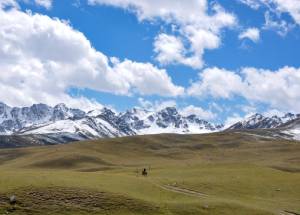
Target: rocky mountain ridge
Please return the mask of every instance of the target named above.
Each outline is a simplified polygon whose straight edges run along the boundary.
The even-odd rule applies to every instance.
[[[70,108],[63,104],[59,104],[53,107],[43,104],[35,104],[29,107],[17,108],[19,107],[12,107],[0,102],[0,135],[5,136],[9,135],[20,136],[33,135],[43,142],[52,143],[91,139],[129,136],[138,135],[167,133],[186,134],[196,134],[216,132],[227,130],[243,130],[266,129],[279,129],[291,135],[300,128],[300,114],[295,114],[289,113],[281,117],[277,116],[267,117],[260,114],[255,114],[233,125],[226,129],[223,125],[214,124],[209,122],[194,114],[184,115],[174,107],[167,107],[157,111],[151,111],[139,108],[134,108],[124,112],[118,113],[108,108],[86,112],[79,109]]]
[[[206,121],[195,115],[183,116],[175,107],[168,107],[158,111],[150,111],[138,108],[134,108],[125,112],[117,113],[107,107],[100,110],[95,110],[87,112],[77,109],[68,108],[65,104],[60,104],[53,107],[43,104],[36,104],[29,107],[18,108],[16,107],[10,107],[4,103],[0,103],[0,135],[16,135],[39,134],[63,134],[68,133],[68,135],[73,134],[74,136],[89,139],[103,137],[116,137],[147,134],[168,133],[179,133],[183,134],[194,133],[205,133],[219,131],[223,129],[223,125],[215,125]]]
[[[261,114],[257,113],[241,121],[234,124],[227,129],[229,130],[233,130],[252,129],[267,129],[278,128],[283,125],[298,118],[300,118],[300,114],[296,114],[288,113],[283,116],[277,116],[275,115],[270,117],[264,116]]]

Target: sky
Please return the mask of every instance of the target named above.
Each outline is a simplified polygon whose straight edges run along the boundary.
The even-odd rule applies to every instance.
[[[87,110],[107,106],[119,112],[135,107],[157,110],[169,106],[175,106],[183,113],[196,114],[211,122],[232,123],[256,112],[271,116],[275,114],[281,115],[287,112],[300,113],[300,0],[141,0],[0,0],[0,101],[12,106],[27,106],[36,103],[45,103],[51,105],[65,103],[70,106]]]

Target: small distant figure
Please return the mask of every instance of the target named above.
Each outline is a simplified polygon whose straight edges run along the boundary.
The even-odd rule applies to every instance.
[[[15,205],[17,201],[15,196],[13,195],[9,198],[9,202],[11,205]]]
[[[147,170],[144,168],[142,172],[142,174],[143,176],[147,176],[148,174]]]

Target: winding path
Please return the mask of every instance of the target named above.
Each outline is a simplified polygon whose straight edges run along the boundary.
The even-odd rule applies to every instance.
[[[176,185],[172,185],[168,184],[166,185],[162,185],[153,181],[148,181],[155,186],[156,186],[164,190],[176,193],[178,193],[186,195],[195,197],[199,197],[203,198],[208,197],[208,195],[191,189],[187,189],[185,188],[179,187]]]
[[[182,194],[192,196],[204,198],[209,196],[205,194],[194,190],[183,188],[177,186],[167,185],[157,185],[161,188],[165,190],[173,192]]]
[[[175,185],[162,185],[152,182],[150,182],[154,185],[164,190],[169,191],[176,193],[178,193],[190,196],[202,198],[207,198],[208,196],[209,195],[193,190],[179,187]],[[295,212],[284,210],[279,213],[279,215],[300,215],[300,214]]]

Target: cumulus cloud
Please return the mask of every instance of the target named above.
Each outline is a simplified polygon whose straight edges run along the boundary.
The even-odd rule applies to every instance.
[[[187,91],[189,95],[200,97],[212,96],[216,98],[231,98],[235,96],[240,96],[252,102],[259,102],[270,105],[273,108],[286,111],[291,111],[300,112],[300,68],[285,67],[275,71],[252,68],[243,68],[239,73],[217,68],[209,68],[200,73],[199,80],[193,83]]]
[[[270,13],[271,12],[267,11],[265,13],[265,23],[263,27],[263,29],[268,30],[273,30],[277,32],[277,34],[278,34],[283,37],[287,35],[288,32],[292,30],[295,26],[296,25],[286,22],[288,21],[275,19],[274,18]]]
[[[255,10],[259,9],[260,5],[261,7],[261,3],[257,0],[237,0],[237,1],[249,6],[250,7],[253,9],[257,9]]]
[[[52,6],[52,0],[35,0],[35,3],[40,6],[47,8],[45,9],[50,9]]]
[[[0,0],[0,8],[3,8],[1,9],[8,7],[19,8],[19,6],[18,1],[20,2],[21,1],[25,3],[31,3],[31,2],[27,0]],[[31,1],[35,4],[39,6],[43,7],[47,9],[50,9],[52,6],[53,0],[33,0],[35,1]]]
[[[253,41],[254,42],[258,42],[260,38],[260,33],[259,29],[255,28],[249,28],[247,29],[239,35],[239,39],[241,40],[244,39],[248,39]]]
[[[300,69],[295,68],[291,67],[285,67],[275,71],[251,68],[246,68],[242,70],[245,76],[245,83],[247,91],[244,93],[245,97],[251,100],[264,102],[265,103],[269,103],[272,107],[281,109],[286,110],[295,110],[300,111]]]
[[[7,7],[12,7],[17,8],[19,7],[18,3],[14,0],[0,0],[0,9],[3,9]]]
[[[173,84],[171,79],[167,74],[166,70],[162,69],[158,69],[158,68],[149,63],[139,63],[131,61],[126,59],[122,62],[115,64],[112,68],[117,75],[121,78],[126,85],[124,89],[124,93],[126,94],[135,92],[139,94],[146,95],[151,95],[155,94],[163,96],[169,96],[173,97],[174,96],[183,95],[185,88],[177,86]]]
[[[260,7],[266,6],[270,11],[274,11],[278,13],[288,13],[294,20],[297,24],[300,24],[300,1],[298,0],[238,0],[241,2],[255,9],[257,9]]]
[[[282,12],[286,12],[290,14],[293,19],[294,19],[296,23],[300,25],[300,1],[298,0],[273,0],[274,4],[276,4],[277,8],[276,9]]]
[[[282,36],[284,36],[293,26],[293,24],[289,23],[282,18],[281,13],[285,13],[289,14],[296,24],[300,25],[300,1],[298,0],[239,0],[240,2],[245,4],[249,6],[254,9],[257,9],[261,7],[266,8],[265,19],[265,24],[264,28],[267,29],[271,29],[275,30]]]
[[[202,67],[203,64],[201,56],[195,56],[187,57],[185,48],[180,38],[171,35],[163,34],[165,33],[158,35],[155,40],[154,46],[154,50],[157,55],[156,56],[156,60],[159,62],[163,65],[172,64],[181,64],[189,66],[193,68],[197,68]]]
[[[168,33],[163,33],[157,36],[154,43],[154,49],[157,55],[156,58],[161,64],[182,64],[196,68],[201,68],[203,65],[203,55],[206,49],[215,49],[219,47],[221,43],[221,30],[235,25],[237,21],[234,15],[225,11],[220,5],[216,4],[209,5],[207,0],[188,0],[184,1],[178,0],[89,0],[88,2],[92,5],[98,4],[119,7],[128,10],[136,15],[140,21],[148,20],[154,23],[157,21],[162,21],[173,26],[173,29],[177,29],[176,32]]]
[[[205,110],[198,106],[190,105],[188,106],[183,108],[179,111],[185,116],[194,115],[196,115],[205,120],[211,120],[216,118],[217,116],[217,115],[209,110]]]
[[[203,72],[199,73],[199,81],[192,83],[192,84],[187,91],[188,95],[200,97],[211,96],[215,98],[229,98],[233,96],[240,90],[244,88],[243,82],[241,77],[235,73],[227,70],[222,69],[216,68],[206,68]]]
[[[287,112],[283,112],[279,110],[275,109],[271,109],[266,111],[263,113],[264,116],[269,117],[276,116],[283,117],[286,113]]]
[[[245,119],[245,117],[243,117],[236,113],[232,114],[234,115],[228,117],[225,121],[224,126],[225,129],[228,128],[233,125],[236,124],[236,123],[241,121]]]
[[[67,22],[57,19],[53,19],[45,15],[35,14],[28,12],[23,12],[16,9],[0,10],[0,71],[1,75],[0,84],[0,97],[2,101],[12,105],[28,105],[38,102],[44,102],[50,104],[62,102],[73,104],[77,102],[81,105],[84,99],[79,99],[71,98],[66,92],[70,87],[81,88],[87,88],[98,91],[124,95],[130,95],[135,93],[145,95],[149,95],[156,94],[166,96],[175,96],[183,94],[184,89],[173,84],[171,79],[165,70],[160,69],[149,63],[141,63],[128,60],[121,61],[113,58],[109,58],[102,53],[94,49],[86,37],[80,32],[72,28]]]
[[[174,100],[157,100],[152,102],[152,101],[147,100],[143,98],[139,98],[138,100],[140,107],[141,107],[150,111],[159,111],[165,108],[170,107],[176,107],[177,105],[176,101]]]

